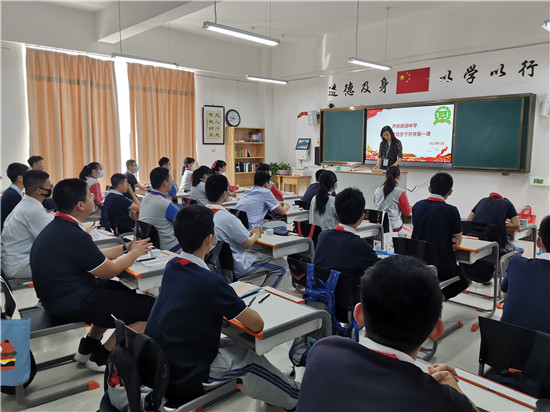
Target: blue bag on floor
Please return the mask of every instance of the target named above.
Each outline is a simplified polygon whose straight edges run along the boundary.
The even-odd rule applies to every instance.
[[[0,321],[1,327],[1,358],[0,362],[1,382],[2,386],[17,386],[22,385],[28,381],[31,373],[30,332],[30,319],[3,319]]]

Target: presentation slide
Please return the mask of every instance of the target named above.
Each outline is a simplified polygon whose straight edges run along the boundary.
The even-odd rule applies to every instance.
[[[384,126],[389,125],[394,132],[396,138],[401,141],[403,149],[403,162],[450,163],[454,125],[454,104],[437,105],[377,109],[367,110],[366,145],[366,160],[376,160],[379,155],[378,151],[381,140],[380,131]]]

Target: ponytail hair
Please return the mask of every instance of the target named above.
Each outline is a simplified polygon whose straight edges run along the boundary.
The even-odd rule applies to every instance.
[[[212,168],[212,172],[215,173],[219,172],[221,168],[226,167],[227,165],[227,163],[225,161],[221,160],[217,160],[213,163]]]
[[[324,214],[326,209],[326,205],[329,197],[329,193],[337,182],[337,178],[334,172],[327,169],[324,173],[322,173],[319,179],[319,188],[316,196],[315,197],[315,211],[319,214]]]
[[[92,170],[98,169],[100,167],[100,163],[98,162],[92,162],[87,165],[85,165],[79,175],[79,178],[84,181],[86,181],[87,176],[91,175]]]
[[[198,185],[205,174],[209,175],[213,174],[210,168],[206,166],[201,166],[193,172],[192,179],[192,186],[196,186]]]
[[[386,173],[386,180],[383,186],[384,199],[385,198],[394,190],[394,189],[398,184],[397,180],[396,180],[400,175],[400,170],[398,166],[391,166],[387,168]]]
[[[186,157],[184,161],[184,166],[182,168],[182,175],[184,174],[187,167],[189,165],[195,162],[195,159],[191,157]]]

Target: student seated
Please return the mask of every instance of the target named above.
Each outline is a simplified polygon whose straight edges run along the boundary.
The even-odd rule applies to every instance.
[[[44,171],[45,169],[45,163],[43,157],[36,155],[34,155],[30,157],[27,161],[29,165],[32,170],[37,170]]]
[[[218,174],[225,175],[225,173],[227,169],[227,164],[225,161],[221,160],[217,160],[213,163],[212,170],[212,174]],[[239,185],[230,185],[228,190],[232,193],[239,189]]]
[[[440,282],[459,275],[461,279],[442,290],[446,300],[455,296],[468,287],[468,281],[462,270],[458,266],[454,252],[454,248],[462,242],[462,227],[460,215],[458,209],[454,206],[446,204],[446,200],[452,193],[453,180],[451,175],[441,172],[434,175],[430,181],[429,191],[431,195],[425,200],[421,200],[414,205],[412,210],[413,218],[413,229],[412,238],[435,244],[438,251],[438,275]]]
[[[541,252],[534,260],[518,256],[510,259],[506,276],[502,282],[501,286],[505,299],[501,321],[510,323],[530,329],[550,333],[550,215],[546,215],[541,221],[536,242]]]
[[[2,269],[8,278],[31,278],[31,272],[29,262],[31,247],[38,234],[52,221],[53,216],[46,211],[42,204],[43,200],[51,195],[52,190],[50,186],[51,182],[47,173],[39,170],[30,170],[22,177],[26,195],[18,204],[6,220],[1,239],[2,251],[1,249]]]
[[[163,167],[169,170],[171,172],[172,168],[169,158],[165,157],[162,157],[159,161],[159,167]],[[172,185],[171,189],[169,193],[171,196],[175,196],[177,194],[178,190],[178,189],[173,179],[172,180]]]
[[[21,163],[11,163],[7,169],[7,175],[11,182],[10,186],[5,190],[0,199],[0,205],[1,223],[0,228],[3,230],[5,220],[15,207],[22,200],[23,196],[22,190],[24,189],[23,176],[29,168],[25,165]]]
[[[53,199],[59,210],[52,221],[40,233],[35,240],[30,253],[30,262],[35,290],[47,313],[57,321],[64,323],[84,321],[92,326],[87,336],[81,340],[75,360],[85,364],[91,369],[97,371],[104,371],[109,354],[115,343],[115,334],[111,335],[102,346],[101,339],[106,330],[115,327],[111,314],[125,322],[138,333],[143,331],[154,301],[152,297],[137,293],[118,282],[110,280],[132,265],[137,258],[145,254],[150,249],[149,239],[100,250],[81,224],[93,212],[94,206],[93,196],[84,181],[77,179],[66,179],[57,183],[53,191]]]
[[[120,173],[115,173],[111,178],[111,190],[105,199],[101,214],[100,224],[104,229],[114,231],[114,228],[110,227],[109,220],[109,209],[116,218],[118,233],[124,233],[133,232],[140,208],[140,203],[130,186],[125,175]],[[133,200],[130,200],[125,196],[127,192]]]
[[[149,318],[145,333],[158,342],[170,366],[170,379],[166,392],[169,407],[184,403],[204,393],[202,382],[221,381],[238,377],[242,380],[241,391],[246,395],[286,409],[295,408],[299,391],[299,384],[275,368],[268,360],[229,338],[220,339],[223,319],[236,319],[253,332],[261,332],[264,324],[258,313],[244,303],[222,277],[209,271],[204,261],[205,256],[216,243],[216,238],[212,211],[201,205],[191,205],[179,211],[175,219],[174,230],[183,250],[178,258],[169,261],[164,271],[160,293]]]
[[[375,209],[387,212],[393,232],[399,232],[402,228],[403,224],[402,215],[407,216],[411,216],[412,214],[411,208],[407,197],[406,190],[398,187],[400,175],[400,169],[396,166],[389,166],[386,172],[386,180],[384,184],[376,189],[374,196]]]
[[[191,157],[185,157],[184,164],[182,172],[182,178],[179,190],[190,191],[192,186],[192,175],[195,168],[195,159]]]
[[[96,206],[95,211],[99,210],[102,205],[103,201],[103,197],[100,185],[98,179],[103,177],[104,175],[101,164],[98,162],[92,162],[89,164],[84,166],[80,173],[79,178],[87,183],[87,187],[94,196],[94,202]]]
[[[335,214],[335,198],[332,194],[336,188],[337,180],[335,173],[329,170],[328,170],[321,174],[319,184],[319,189],[316,195],[312,198],[309,211],[309,223],[317,225],[323,230],[333,229],[338,224],[338,220]]]
[[[206,166],[201,166],[193,172],[192,179],[192,186],[190,196],[190,198],[194,200],[199,204],[205,206],[208,202],[205,191],[205,183],[208,178],[212,173],[211,169]]]
[[[127,170],[125,174],[127,178],[129,184],[134,194],[137,188],[143,191],[147,192],[147,186],[139,183],[136,178],[134,174],[138,172],[139,168],[135,160],[130,158],[126,163]]]
[[[377,263],[368,270],[361,280],[361,303],[356,304],[354,316],[358,323],[365,325],[365,334],[359,342],[343,337],[328,337],[320,340],[310,349],[297,407],[298,412],[321,411],[477,411],[477,409],[459,389],[456,371],[447,364],[428,366],[428,374],[414,363],[422,342],[428,338],[436,339],[444,332],[444,325],[440,318],[442,307],[442,299],[437,279],[421,261],[412,257],[392,256]]]
[[[319,236],[315,252],[314,265],[337,270],[350,275],[362,274],[371,266],[378,261],[377,255],[365,239],[361,239],[356,233],[358,226],[364,221],[365,200],[361,191],[355,188],[346,188],[335,197],[335,209],[340,223],[330,230],[324,230]]]
[[[281,191],[278,188],[273,181],[269,180],[269,188],[272,192],[276,199],[280,200],[283,199],[283,195]],[[269,164],[265,163],[260,163],[258,167],[257,171],[262,171],[267,173],[271,176],[272,174],[271,169]]]
[[[261,226],[264,218],[268,212],[273,211],[281,215],[286,215],[289,208],[289,204],[280,205],[270,189],[270,177],[268,173],[259,171],[254,174],[254,186],[245,192],[243,196],[238,202],[236,206],[236,210],[241,210],[247,213],[249,224],[249,230],[255,226]]]
[[[325,169],[318,169],[315,174],[316,182],[313,183],[309,185],[301,200],[304,202],[311,202],[312,198],[318,193],[319,187],[319,180],[322,173],[325,172]]]
[[[500,194],[492,192],[487,198],[481,199],[472,210],[469,214],[466,220],[476,222],[487,224],[492,224],[499,228],[503,240],[506,235],[505,228],[514,229],[520,229],[520,221],[518,215],[514,206],[507,198],[503,198]],[[507,252],[516,248],[512,243],[508,242],[508,246],[504,252]],[[523,252],[523,248],[517,248],[520,253]]]
[[[263,253],[249,250],[262,235],[262,230],[259,226],[255,226],[249,231],[236,216],[226,210],[222,205],[229,196],[227,177],[221,175],[213,175],[206,180],[205,189],[209,202],[208,207],[213,211],[217,238],[229,244],[231,249],[234,262],[234,270],[236,278],[239,278],[259,273],[268,274],[263,284],[271,286],[277,285],[286,272],[287,264],[285,258],[275,259]]]
[[[174,234],[173,222],[178,210],[175,204],[167,196],[172,186],[172,180],[167,168],[157,167],[150,172],[150,178],[152,189],[143,199],[140,206],[140,213],[139,220],[155,226],[159,236],[160,244],[160,249],[175,252],[180,251],[180,246]]]

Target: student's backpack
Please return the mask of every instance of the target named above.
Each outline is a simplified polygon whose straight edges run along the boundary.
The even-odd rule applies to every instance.
[[[312,264],[307,264],[307,286],[302,296],[307,304],[318,309],[326,310],[329,314],[331,318],[332,334],[351,338],[353,332],[353,337],[357,342],[359,339],[359,329],[356,321],[351,314],[351,324],[346,327],[342,326],[338,320],[336,314],[336,309],[335,290],[341,273],[335,270],[331,270],[325,282],[315,275],[315,270],[330,270],[317,267]],[[289,352],[289,357],[292,363],[296,366],[305,366],[309,350],[314,343],[321,337],[314,333],[296,338],[293,343]]]
[[[127,412],[160,411],[169,378],[169,366],[157,342],[143,333],[138,333],[129,328],[121,320],[115,320],[116,328],[116,344],[110,354],[106,367],[104,378],[105,393],[100,406],[100,412],[110,412],[114,411]]]

